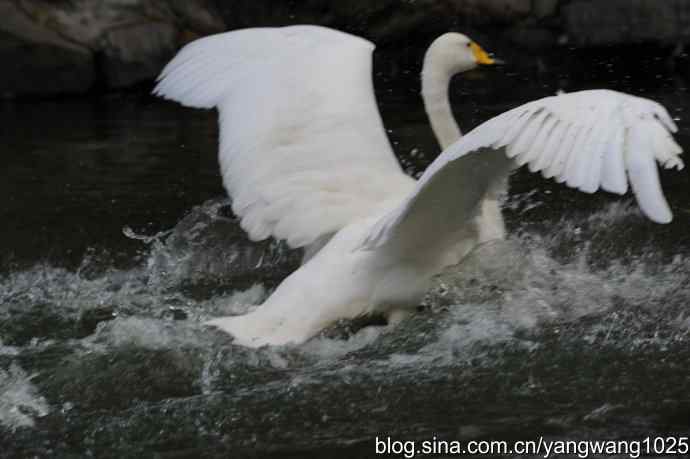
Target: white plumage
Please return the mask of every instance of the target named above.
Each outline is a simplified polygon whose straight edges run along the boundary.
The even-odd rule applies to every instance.
[[[368,41],[339,32],[317,27],[299,26],[277,29],[250,29],[207,37],[188,44],[162,72],[156,93],[192,107],[218,108],[220,128],[220,164],[225,187],[232,198],[234,212],[242,218],[241,224],[253,240],[261,240],[270,236],[286,240],[293,247],[303,247],[315,242],[321,235],[334,233],[353,220],[368,215],[379,201],[395,194],[401,186],[407,191],[414,182],[402,173],[387,139],[374,97],[371,75],[371,54],[374,46]]]
[[[432,276],[450,264],[456,263],[478,243],[505,234],[498,200],[510,171],[521,165],[587,193],[604,190],[624,195],[629,182],[643,212],[651,219],[662,224],[671,221],[672,214],[662,192],[655,160],[667,168],[682,168],[681,151],[670,134],[677,129],[664,107],[652,101],[607,90],[586,91],[544,98],[509,111],[485,123],[463,137],[452,117],[446,91],[452,75],[492,61],[481,48],[462,34],[445,34],[433,43],[426,55],[422,79],[424,101],[434,132],[445,149],[417,182],[403,173],[393,154],[376,106],[371,75],[372,43],[348,34],[316,26],[248,29],[203,38],[186,46],[164,69],[154,93],[192,107],[218,108],[220,122],[220,161],[224,184],[233,201],[233,209],[253,241],[273,237],[286,240],[291,247],[304,247],[310,256],[257,310],[244,316],[219,318],[209,322],[233,335],[238,344],[249,346],[303,342],[336,320],[376,312],[387,314],[392,322],[400,319],[421,300]]]

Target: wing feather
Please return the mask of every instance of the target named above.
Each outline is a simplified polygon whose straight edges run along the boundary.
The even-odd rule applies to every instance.
[[[549,116],[546,120],[542,128],[533,145],[526,155],[525,161],[529,166],[529,170],[532,172],[539,170],[539,165],[542,159],[542,156],[546,156],[548,153],[546,149],[548,146],[550,139],[556,137],[553,132],[558,124],[558,119],[553,116]]]
[[[602,188],[607,191],[619,194],[626,194],[628,187],[624,154],[624,134],[625,128],[622,126],[614,126],[613,131],[605,146],[602,170]]]
[[[557,157],[557,153],[567,138],[567,135],[571,125],[558,119],[552,133],[546,141],[543,150],[535,162],[532,172],[541,171],[543,175]]]
[[[219,158],[224,185],[233,201],[233,210],[241,219],[241,225],[255,241],[272,236],[286,240],[292,247],[303,247],[339,230],[353,220],[369,215],[385,200],[409,192],[414,186],[414,181],[403,173],[390,147],[375,101],[371,74],[373,44],[366,40],[341,32],[317,26],[291,26],[291,27],[245,29],[206,37],[185,46],[161,73],[155,94],[192,107],[219,109]]]
[[[506,146],[513,145],[515,141],[522,132],[534,113],[530,110],[524,109],[526,110],[517,110],[518,115],[515,117],[507,117],[510,122],[505,124],[509,127],[505,135],[496,145],[501,147]],[[513,158],[517,152],[514,147],[507,150],[509,156]]]
[[[661,188],[654,156],[649,154],[650,142],[644,133],[638,130],[629,129],[626,145],[628,174],[631,186],[641,209],[653,220],[662,223],[669,223],[672,219],[672,214],[669,207],[664,198]]]
[[[393,248],[394,253],[410,254],[422,250],[474,225],[489,190],[506,177],[514,165],[528,163],[532,171],[540,171],[546,177],[565,182],[569,186],[591,194],[600,188],[622,194],[626,192],[629,180],[642,212],[655,222],[664,223],[671,221],[672,215],[661,188],[656,162],[681,169],[683,162],[678,156],[682,151],[670,134],[677,128],[664,108],[652,101],[607,90],[594,90],[549,97],[524,105],[482,124],[443,152],[421,177],[415,189],[402,204],[377,221],[358,247],[367,250],[385,246]],[[428,237],[428,231],[433,231],[434,237]]]
[[[611,129],[610,120],[600,118],[598,126],[595,128],[593,137],[588,147],[591,152],[589,156],[590,163],[585,166],[586,174],[582,185],[579,189],[586,193],[595,193],[599,188],[601,183],[602,177],[603,157],[607,142],[607,136],[610,135]]]
[[[576,123],[570,123],[566,132],[565,132],[563,141],[560,146],[559,149],[553,152],[553,158],[550,165],[546,169],[542,170],[542,175],[546,178],[561,177],[565,165],[579,134],[583,129],[583,127]]]
[[[526,163],[526,157],[533,145],[536,138],[546,119],[549,115],[547,111],[543,110],[538,110],[530,119],[515,144],[510,144],[508,150],[512,149],[516,153],[508,154],[512,157],[516,157],[516,162],[521,166]]]
[[[588,156],[587,144],[593,130],[593,125],[587,125],[579,134],[575,144],[569,155],[564,177],[566,185],[573,188],[578,188],[582,181],[584,174],[583,168],[588,164]]]

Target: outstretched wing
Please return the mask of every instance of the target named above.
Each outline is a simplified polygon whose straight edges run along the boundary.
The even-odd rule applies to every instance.
[[[481,125],[443,152],[424,173],[413,192],[402,205],[381,219],[362,243],[362,248],[371,249],[393,243],[397,250],[423,249],[431,230],[435,240],[459,230],[478,214],[481,201],[487,192],[503,180],[513,167],[527,165],[532,172],[540,171],[546,178],[551,178],[587,193],[593,193],[600,188],[618,194],[626,194],[629,182],[643,213],[658,224],[672,221],[672,214],[662,192],[655,160],[666,168],[683,168],[683,161],[677,156],[683,152],[670,135],[678,130],[665,109],[657,102],[607,90],[592,90],[550,97],[529,103],[498,116]]]
[[[381,201],[412,189],[415,182],[403,173],[390,147],[375,101],[371,72],[373,43],[342,32],[315,26],[292,26],[281,28],[260,28],[240,30],[202,38],[184,47],[162,72],[154,94],[197,108],[218,108],[220,136],[219,157],[224,184],[233,201],[233,210],[241,219],[241,225],[255,241],[271,236],[285,240],[293,247],[307,246],[323,236],[334,233],[353,220],[370,214]]]

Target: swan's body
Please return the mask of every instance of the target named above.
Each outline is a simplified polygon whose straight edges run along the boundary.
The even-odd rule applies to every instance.
[[[483,124],[463,138],[451,112],[447,92],[451,76],[492,60],[463,34],[446,34],[436,40],[427,53],[422,78],[424,102],[434,131],[444,151],[417,182],[403,173],[393,154],[375,103],[371,74],[371,42],[322,27],[296,26],[281,28],[241,30],[204,38],[186,46],[162,73],[156,93],[189,106],[218,109],[220,121],[220,161],[225,186],[233,200],[233,209],[252,239],[278,238],[307,251],[303,265],[285,279],[263,304],[248,315],[215,319],[209,323],[233,335],[239,345],[302,343],[336,320],[383,312],[394,322],[419,303],[434,275],[459,260],[482,241],[505,236],[498,198],[505,189],[509,172],[521,164],[590,194],[599,188],[624,195],[629,179],[642,211],[654,221],[665,223],[673,217],[661,191],[655,159],[666,167],[682,167],[681,150],[669,134],[677,129],[664,108],[655,102],[611,91],[588,91],[542,99],[511,110]]]

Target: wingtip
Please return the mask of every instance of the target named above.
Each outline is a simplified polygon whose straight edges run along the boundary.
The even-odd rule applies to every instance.
[[[655,218],[654,218],[650,216],[650,220],[651,218],[655,223],[662,224],[668,224],[672,222],[673,220],[673,215],[674,214],[670,213],[667,215],[659,216]]]
[[[656,205],[651,207],[645,202],[639,202],[640,208],[644,214],[652,221],[659,224],[670,224],[673,220],[673,214],[664,198],[663,202],[660,202]]]

